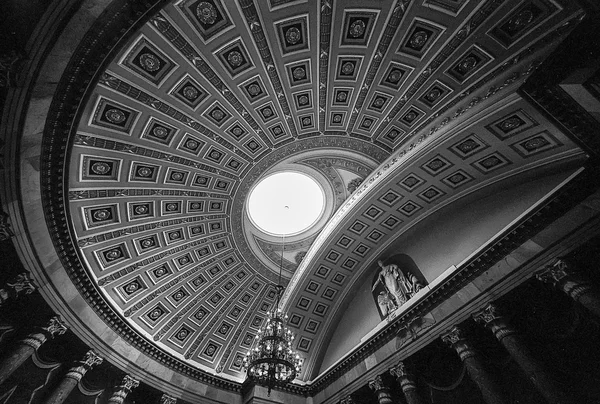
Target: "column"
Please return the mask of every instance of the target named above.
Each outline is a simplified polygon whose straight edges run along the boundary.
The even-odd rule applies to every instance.
[[[584,306],[595,315],[600,317],[600,290],[593,285],[589,280],[585,279],[582,275],[577,273],[569,263],[563,259],[558,259],[555,263],[551,264],[536,272],[535,277],[539,280],[545,283],[550,283],[556,288],[561,290],[573,299]]]
[[[515,361],[523,370],[527,377],[534,385],[545,399],[552,404],[563,404],[575,402],[572,398],[558,386],[561,386],[544,367],[539,361],[535,359],[519,337],[517,331],[508,324],[505,318],[501,316],[496,306],[490,303],[480,311],[472,315],[475,321],[489,328]]]
[[[59,404],[63,403],[71,392],[87,372],[95,366],[102,363],[103,359],[92,350],[89,350],[81,361],[79,361],[78,365],[71,368],[64,377],[59,385],[44,402],[44,404]]]
[[[126,375],[123,379],[121,383],[115,387],[115,390],[112,395],[108,401],[108,404],[122,404],[129,393],[133,389],[139,386],[139,381],[135,379],[128,375]]]
[[[381,376],[377,376],[374,380],[369,381],[368,386],[376,392],[379,404],[393,404],[389,388],[383,384]]]
[[[40,329],[30,334],[24,339],[17,343],[17,347],[4,358],[0,363],[0,384],[4,383],[8,377],[28,359],[42,344],[46,342],[48,338],[53,338],[57,335],[61,335],[66,332],[67,327],[59,315],[51,318],[47,326]]]
[[[176,404],[177,400],[177,398],[171,396],[165,393],[161,396],[159,404]]]
[[[0,306],[2,306],[7,300],[16,298],[23,295],[31,294],[36,288],[29,274],[25,272],[24,273],[18,274],[14,280],[10,282],[7,282],[6,286],[0,289]]]
[[[470,341],[466,339],[465,332],[461,327],[456,326],[441,336],[442,340],[456,350],[464,364],[471,378],[476,384],[480,390],[486,403],[489,404],[508,404],[510,401],[505,397],[505,393],[491,374],[487,371],[483,360]]]
[[[390,369],[390,373],[397,378],[397,380],[401,387],[403,392],[406,399],[407,404],[424,404],[424,403],[418,393],[415,381],[413,375],[407,372],[406,366],[403,362],[399,362],[396,366]]]

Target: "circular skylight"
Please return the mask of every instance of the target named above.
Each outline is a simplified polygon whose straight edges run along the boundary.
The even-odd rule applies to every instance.
[[[324,197],[322,189],[314,179],[302,173],[287,171],[271,175],[261,180],[251,192],[248,203],[248,212],[253,223],[264,232],[274,235],[293,235],[308,229],[318,220],[324,210]]]

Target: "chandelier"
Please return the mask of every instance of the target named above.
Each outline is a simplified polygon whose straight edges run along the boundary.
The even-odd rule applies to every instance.
[[[281,284],[281,268],[283,261],[283,254],[284,244],[282,248],[279,278],[279,282],[276,286],[277,292],[276,303],[272,311],[268,311],[266,322],[259,331],[251,349],[247,353],[244,359],[244,365],[249,380],[268,389],[268,397],[275,386],[283,386],[291,382],[301,370],[302,360],[293,350],[292,345],[294,338],[293,334],[284,324],[288,317],[279,306],[282,293],[284,288]]]

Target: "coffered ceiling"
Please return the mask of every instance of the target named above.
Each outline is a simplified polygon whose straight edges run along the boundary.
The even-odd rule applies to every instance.
[[[170,3],[141,28],[113,60],[90,97],[71,145],[68,166],[68,213],[80,262],[96,287],[89,299],[103,299],[121,316],[124,339],[133,330],[179,364],[235,381],[244,381],[242,358],[274,302],[281,241],[255,227],[246,216],[248,193],[264,175],[283,170],[303,171],[320,183],[328,200],[322,217],[312,228],[289,239],[284,252],[285,306],[297,336],[295,347],[306,360],[300,379],[310,382],[318,373],[327,344],[360,277],[396,238],[433,212],[491,183],[582,156],[581,150],[515,93],[518,87],[566,33],[565,23],[576,20],[579,12],[572,3],[543,0],[465,0],[365,1],[187,0]],[[424,273],[428,283],[440,274]]]

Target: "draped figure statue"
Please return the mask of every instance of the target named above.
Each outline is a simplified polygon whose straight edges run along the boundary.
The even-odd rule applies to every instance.
[[[422,286],[416,276],[409,272],[405,273],[395,264],[384,265],[382,260],[377,260],[380,270],[376,281],[373,285],[372,290],[374,290],[380,282],[384,286],[385,292],[380,293],[378,297],[378,304],[384,316],[392,309],[391,305],[386,301],[386,297],[393,300],[396,307],[401,306],[422,288]],[[387,310],[382,310],[384,306]]]

